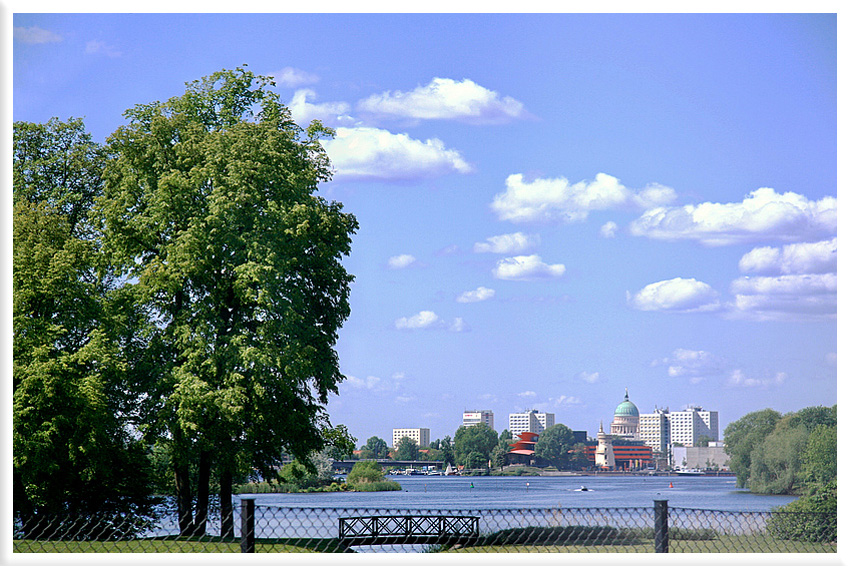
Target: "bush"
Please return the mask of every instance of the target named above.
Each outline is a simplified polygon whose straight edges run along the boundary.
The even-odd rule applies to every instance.
[[[376,481],[378,482],[359,483],[353,484],[350,486],[354,491],[361,492],[394,491],[399,491],[402,489],[399,483],[394,481]]]
[[[833,480],[827,484],[816,488],[812,494],[801,498],[775,510],[768,522],[768,532],[773,536],[780,539],[810,542],[837,542],[837,481]]]
[[[349,485],[353,485],[367,483],[372,483],[384,481],[385,477],[382,469],[375,461],[369,460],[356,462],[347,476],[346,481]]]

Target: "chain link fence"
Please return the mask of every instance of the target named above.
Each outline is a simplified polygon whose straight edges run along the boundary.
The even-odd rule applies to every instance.
[[[220,537],[218,524],[210,521],[205,536],[179,537],[176,517],[164,517],[155,525],[143,524],[127,516],[95,519],[38,519],[26,524],[15,522],[14,552],[167,552],[397,552],[462,553],[519,552],[642,553],[768,553],[837,552],[837,522],[835,513],[737,512],[666,507],[667,501],[656,501],[654,508],[584,508],[437,510],[340,508],[296,508],[255,505],[254,500],[245,500],[234,510],[235,537]]]

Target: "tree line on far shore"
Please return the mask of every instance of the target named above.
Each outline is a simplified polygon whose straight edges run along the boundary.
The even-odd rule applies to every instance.
[[[424,466],[429,461],[439,461],[456,467],[461,466],[467,469],[498,468],[506,466],[509,462],[507,455],[515,441],[507,428],[499,434],[484,423],[478,423],[470,427],[460,426],[454,435],[432,441],[428,446],[418,446],[411,438],[403,437],[394,450],[381,438],[372,435],[361,448],[357,456],[361,459],[391,459],[407,461],[422,461]],[[535,449],[535,462],[539,467],[552,466],[562,470],[582,469],[592,463],[585,456],[585,444],[576,442],[574,432],[567,426],[559,423],[543,431],[539,436]]]

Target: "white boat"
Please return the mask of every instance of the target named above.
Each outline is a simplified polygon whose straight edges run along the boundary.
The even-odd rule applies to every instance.
[[[444,475],[448,476],[453,475],[458,475],[456,470],[452,467],[450,463],[448,463]]]
[[[687,476],[700,476],[705,475],[705,472],[699,469],[680,469],[675,471],[676,475]]]

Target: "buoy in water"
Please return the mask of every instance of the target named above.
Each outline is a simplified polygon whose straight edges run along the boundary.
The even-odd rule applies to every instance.
[[[670,481],[669,488],[673,488],[673,483],[671,482]]]

